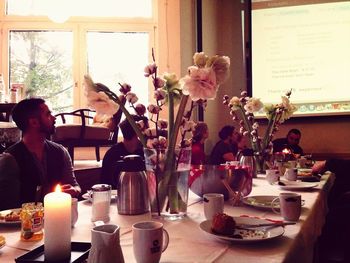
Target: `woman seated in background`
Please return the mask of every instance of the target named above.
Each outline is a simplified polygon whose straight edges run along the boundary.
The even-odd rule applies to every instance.
[[[194,131],[192,132],[193,136],[192,141],[192,151],[191,164],[196,165],[206,164],[206,156],[204,150],[204,143],[207,138],[208,138],[209,134],[209,130],[207,124],[203,122],[198,122],[195,127]]]
[[[210,156],[210,163],[214,165],[218,165],[226,163],[228,161],[234,161],[236,160],[236,156],[238,149],[237,144],[234,140],[235,136],[234,130],[234,126],[227,125],[222,128],[219,133],[219,137],[220,139],[216,144],[213,149]]]

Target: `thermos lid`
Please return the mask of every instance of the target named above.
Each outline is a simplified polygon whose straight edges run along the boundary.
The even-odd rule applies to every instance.
[[[123,169],[121,170],[128,172],[133,172],[144,171],[145,169],[145,165],[144,161],[141,156],[137,155],[128,155],[123,158]]]
[[[92,186],[92,190],[96,192],[108,191],[111,190],[111,185],[105,184],[97,184]]]

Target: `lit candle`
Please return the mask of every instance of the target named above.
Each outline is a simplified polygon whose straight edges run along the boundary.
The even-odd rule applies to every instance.
[[[57,261],[62,260],[69,259],[71,254],[71,197],[69,194],[61,192],[61,188],[58,184],[54,192],[50,193],[44,197],[44,249],[45,261]]]

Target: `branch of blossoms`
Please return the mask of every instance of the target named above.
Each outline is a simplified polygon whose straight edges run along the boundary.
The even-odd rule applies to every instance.
[[[296,110],[296,107],[288,101],[292,92],[288,91],[282,98],[282,102],[277,104],[268,104],[264,105],[258,98],[248,97],[246,91],[243,91],[240,98],[235,96],[230,99],[227,95],[224,96],[223,103],[229,107],[232,118],[235,121],[239,121],[240,129],[241,134],[250,138],[252,148],[257,155],[264,156],[270,152],[272,148],[272,141],[273,137],[278,130],[280,124],[282,124],[285,120],[289,119]],[[263,137],[259,136],[259,124],[255,119],[254,114],[262,109],[262,107],[268,120],[267,128]]]

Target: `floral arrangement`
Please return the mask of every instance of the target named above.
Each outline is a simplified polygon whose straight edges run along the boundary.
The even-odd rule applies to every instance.
[[[199,105],[206,106],[206,101],[215,98],[218,88],[227,79],[230,63],[230,59],[226,56],[217,56],[209,57],[203,53],[195,53],[193,57],[194,65],[189,67],[187,75],[180,79],[173,73],[165,73],[161,76],[158,75],[158,68],[155,62],[155,57],[152,50],[153,62],[145,67],[144,72],[144,76],[150,78],[153,84],[154,90],[154,98],[155,102],[150,104],[146,107],[138,102],[137,94],[132,92],[129,84],[119,84],[121,94],[118,96],[102,84],[95,84],[89,76],[85,76],[85,84],[88,101],[89,106],[102,113],[106,112],[115,113],[120,107],[145,148],[151,148],[156,150],[158,154],[154,160],[156,178],[158,211],[166,196],[168,196],[170,210],[172,214],[178,211],[178,202],[171,202],[177,199],[178,193],[170,189],[176,182],[177,178],[172,172],[178,167],[176,161],[180,158],[175,151],[176,147],[184,148],[189,147],[191,143],[188,135],[193,129],[194,123],[191,119],[191,114],[194,108]],[[150,125],[149,126],[142,122],[135,122],[127,107],[133,109],[136,115],[143,116],[148,112]],[[168,110],[168,119],[166,120],[161,118],[161,112],[166,106]],[[167,148],[165,155],[160,152]],[[173,193],[173,197],[167,195]],[[162,177],[157,175],[162,173]]]
[[[240,128],[240,133],[244,136],[248,136],[250,140],[252,148],[255,154],[260,160],[257,164],[259,165],[258,169],[262,170],[263,162],[267,160],[272,150],[272,140],[279,127],[285,120],[289,119],[296,110],[296,108],[289,100],[292,92],[288,91],[285,95],[281,97],[282,99],[281,103],[277,104],[268,104],[264,105],[259,98],[247,97],[247,92],[243,91],[240,98],[235,96],[230,99],[226,94],[222,102],[230,108],[230,114],[233,116],[232,119],[239,122]],[[259,123],[255,120],[254,113],[259,112],[262,108],[265,113],[268,120],[268,124],[264,136],[259,136]]]

